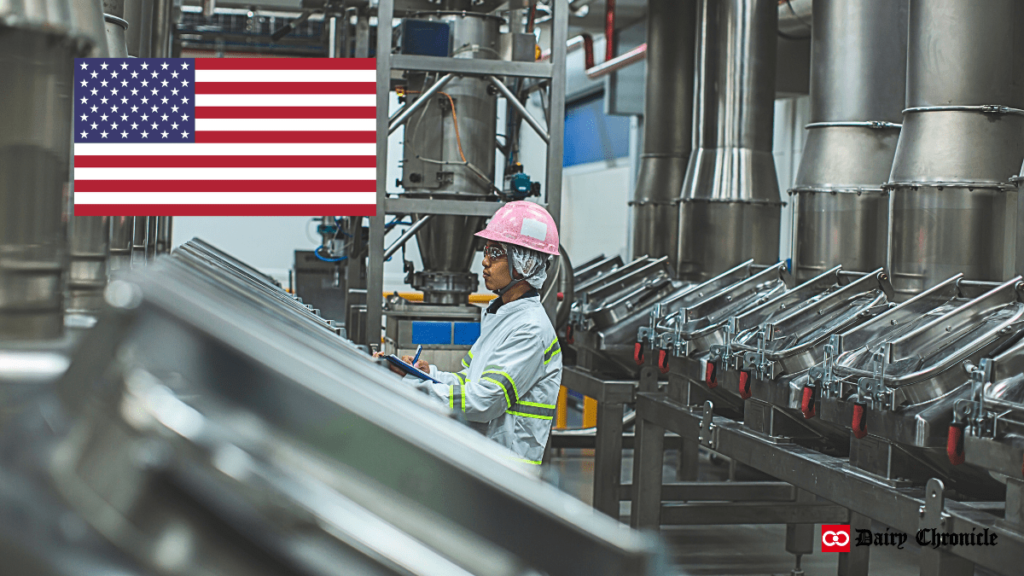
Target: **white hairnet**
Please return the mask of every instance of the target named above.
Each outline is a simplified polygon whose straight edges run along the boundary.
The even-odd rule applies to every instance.
[[[536,289],[540,289],[546,280],[547,272],[547,262],[550,256],[534,250],[516,245],[504,244],[505,250],[509,257],[509,263],[518,274],[522,276],[529,285]],[[513,279],[519,279],[516,275],[512,274]]]

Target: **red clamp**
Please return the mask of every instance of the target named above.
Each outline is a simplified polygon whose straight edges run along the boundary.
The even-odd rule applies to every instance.
[[[812,385],[805,385],[802,390],[801,407],[801,411],[805,419],[812,419],[816,414],[816,387]]]
[[[659,350],[658,357],[658,366],[660,373],[665,374],[669,373],[669,358],[667,350]]]
[[[634,348],[634,353],[633,358],[637,365],[643,365],[644,361],[644,342],[636,342]]]
[[[863,438],[867,435],[866,424],[866,404],[857,402],[853,407],[852,427],[854,436],[859,439]]]
[[[739,380],[738,387],[739,393],[742,399],[749,399],[751,396],[751,376],[750,371],[744,370],[739,372]]]
[[[556,295],[557,301],[561,302],[562,301],[564,300],[564,293],[562,292],[557,292]]]
[[[709,388],[715,388],[718,386],[717,377],[717,369],[713,361],[708,361],[705,375],[705,379],[707,383]]]
[[[965,460],[964,443],[964,439],[965,423],[953,422],[950,426],[948,431],[946,452],[951,464],[956,465],[963,464]]]
[[[574,344],[573,329],[573,325],[569,324],[566,328],[566,342],[571,345]]]

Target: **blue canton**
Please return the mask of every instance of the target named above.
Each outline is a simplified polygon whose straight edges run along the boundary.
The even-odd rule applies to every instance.
[[[178,58],[88,58],[75,60],[74,107],[75,143],[195,143],[195,85],[194,59]]]

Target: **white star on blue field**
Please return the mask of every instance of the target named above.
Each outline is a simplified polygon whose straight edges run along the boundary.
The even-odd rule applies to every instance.
[[[74,107],[75,143],[194,143],[195,113],[194,59],[176,58],[89,58],[75,60]]]

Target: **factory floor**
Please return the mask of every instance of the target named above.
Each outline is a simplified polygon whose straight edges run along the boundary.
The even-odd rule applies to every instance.
[[[661,532],[668,543],[675,574],[682,576],[790,576],[795,566],[795,557],[785,551],[785,525],[733,525],[725,526],[666,527]],[[593,471],[593,450],[564,449],[553,451],[550,463],[545,465],[544,477],[555,486],[588,504],[592,503]],[[920,569],[918,563],[919,552],[916,546],[908,546],[902,550],[886,547],[872,548],[869,569],[870,576],[917,576]],[[805,576],[837,575],[839,554],[825,554],[817,551],[801,558],[801,567]],[[699,480],[727,480],[729,472],[727,463],[712,461],[702,453],[699,470]],[[675,451],[667,451],[665,461],[663,482],[674,482],[677,459]],[[632,474],[632,450],[624,450],[623,482],[630,483]],[[628,524],[630,502],[621,502],[619,519]],[[766,478],[754,476],[747,478],[740,475],[758,473],[749,469],[736,472],[736,480],[761,480]],[[996,576],[992,572],[978,568],[975,576]],[[871,527],[873,531],[886,529],[880,525]],[[821,534],[817,527],[814,534]]]

